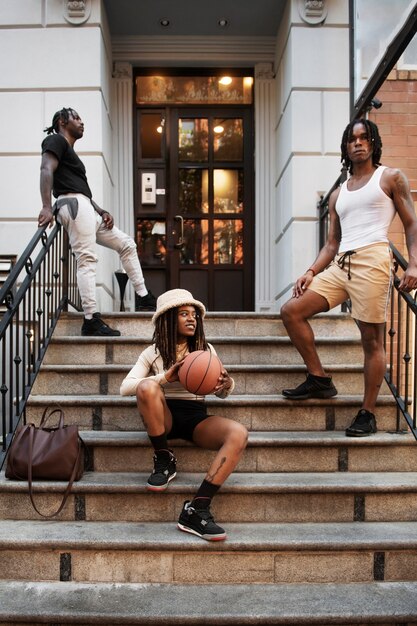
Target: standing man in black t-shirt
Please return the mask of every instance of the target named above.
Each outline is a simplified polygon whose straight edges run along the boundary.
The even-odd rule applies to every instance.
[[[113,217],[94,202],[87,180],[85,167],[73,148],[76,141],[84,136],[84,125],[77,112],[70,108],[64,108],[54,114],[51,126],[45,129],[48,134],[42,144],[42,158],[40,178],[40,187],[42,202],[42,209],[39,214],[38,223],[40,227],[52,223],[55,207],[57,211],[57,219],[67,230],[71,246],[77,260],[77,280],[84,312],[84,322],[82,328],[82,335],[95,336],[120,336],[120,331],[112,329],[103,321],[96,305],[96,264],[95,243],[99,244],[114,250],[119,254],[122,264],[139,298],[139,310],[155,310],[156,299],[146,287],[134,240],[114,226]],[[52,192],[57,201],[52,208],[51,197]]]

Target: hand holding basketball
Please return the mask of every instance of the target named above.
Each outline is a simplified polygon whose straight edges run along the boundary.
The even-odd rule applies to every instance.
[[[223,369],[223,366],[219,358],[209,350],[199,350],[191,353],[184,359],[179,371],[179,379],[182,385],[191,393],[201,395],[206,395],[212,393],[218,384],[219,378]]]

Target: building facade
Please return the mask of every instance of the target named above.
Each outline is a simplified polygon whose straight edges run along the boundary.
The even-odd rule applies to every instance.
[[[85,136],[75,146],[86,167],[89,181],[96,202],[112,213],[118,226],[138,239],[136,167],[137,128],[135,101],[135,77],[138,72],[154,68],[180,71],[191,66],[196,70],[249,69],[253,77],[253,114],[251,188],[253,209],[249,239],[251,250],[246,252],[250,295],[245,305],[227,306],[230,310],[244,308],[257,311],[277,311],[290,294],[292,283],[311,263],[318,251],[317,201],[332,185],[340,172],[340,137],[349,117],[349,3],[344,0],[314,3],[297,0],[285,0],[275,36],[222,35],[197,37],[192,33],[180,36],[112,35],[112,23],[103,0],[71,1],[67,0],[1,0],[0,5],[0,122],[1,128],[0,177],[2,193],[0,199],[0,252],[4,255],[20,255],[37,228],[37,217],[40,207],[39,182],[40,144],[56,110],[68,105],[77,110],[85,122]],[[119,292],[114,273],[119,263],[117,254],[100,248],[97,284],[100,311],[119,310]],[[183,272],[180,285],[175,276],[167,286],[195,287],[190,273]],[[223,281],[235,280],[225,272],[211,290],[219,291]],[[126,309],[134,310],[134,298],[128,288]]]

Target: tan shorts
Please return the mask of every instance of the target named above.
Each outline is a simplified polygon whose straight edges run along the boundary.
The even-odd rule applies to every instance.
[[[377,243],[358,249],[350,257],[350,271],[349,267],[349,261],[347,257],[343,269],[336,263],[344,253],[339,253],[329,267],[313,278],[308,288],[324,297],[328,301],[329,310],[350,298],[352,306],[352,317],[360,321],[371,323],[382,323],[386,321],[387,310],[390,294],[393,274],[392,269],[392,253],[387,243]],[[349,270],[351,279],[347,279]]]

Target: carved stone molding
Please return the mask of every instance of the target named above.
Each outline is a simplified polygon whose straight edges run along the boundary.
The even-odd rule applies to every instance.
[[[273,69],[272,63],[259,63],[255,65],[255,79],[258,80],[271,80],[274,78]]]
[[[116,79],[127,79],[132,80],[133,73],[131,64],[126,62],[115,62],[112,75]]]
[[[298,0],[298,5],[300,17],[307,23],[311,25],[316,25],[320,24],[325,21],[327,15],[327,11],[326,0]]]
[[[74,25],[79,25],[85,23],[89,19],[91,12],[91,0],[63,0],[64,12],[63,10],[64,17],[66,21]]]

